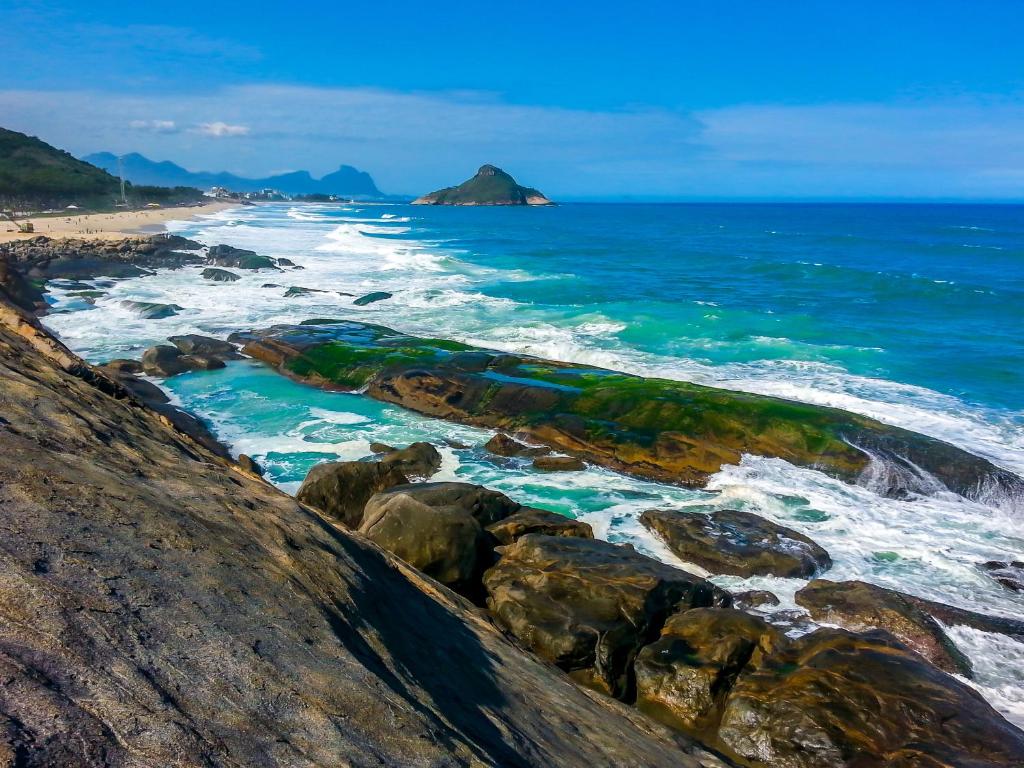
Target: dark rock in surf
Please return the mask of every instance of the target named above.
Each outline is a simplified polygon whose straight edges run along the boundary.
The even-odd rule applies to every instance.
[[[203,269],[201,275],[205,279],[217,282],[233,282],[239,280],[241,276],[226,270],[212,267]]]
[[[426,442],[416,442],[403,449],[393,449],[381,456],[380,462],[395,467],[410,479],[426,479],[432,476],[440,469],[442,462],[441,455],[434,446]]]
[[[770,575],[785,577],[807,578],[830,567],[831,560],[827,552],[803,534],[750,513],[732,510],[718,510],[707,515],[666,510],[648,510],[641,515],[641,522],[661,537],[672,552],[685,561],[694,563],[713,573],[743,576]]]
[[[207,255],[207,262],[216,266],[251,270],[266,269],[277,270],[274,260],[268,257],[259,255],[253,251],[221,244],[209,248]]]
[[[529,446],[516,440],[505,433],[497,433],[484,445],[484,449],[493,454],[506,457],[523,456],[542,456],[550,453],[551,449],[545,446]]]
[[[501,556],[497,564],[483,575],[488,605],[498,622],[534,652],[562,668],[583,684],[619,698],[630,698],[633,688],[632,663],[639,649],[656,639],[670,614],[689,608],[730,604],[728,594],[701,578],[637,553],[632,547],[591,539],[528,534],[500,550]]]
[[[586,464],[578,458],[565,456],[540,456],[532,461],[532,468],[542,471],[551,472],[581,471],[586,469]]]
[[[749,590],[745,591],[732,593],[733,603],[733,607],[742,610],[747,610],[764,606],[776,606],[780,604],[779,598],[772,592],[765,590]]]
[[[121,305],[133,312],[137,316],[144,319],[165,319],[176,315],[184,308],[178,305],[154,302],[145,302],[141,301],[123,300]]]
[[[392,452],[398,450],[392,446],[379,442],[371,442],[369,447],[371,452],[375,454],[383,454]]]
[[[363,306],[391,298],[394,294],[387,292],[372,292],[356,299],[352,303],[358,306]]]
[[[204,354],[189,354],[181,356],[180,361],[188,366],[188,370],[216,370],[225,368],[225,362],[221,357]]]
[[[310,295],[316,293],[328,293],[328,291],[321,289],[316,289],[298,286],[293,286],[288,288],[284,294],[284,298],[289,298]]]
[[[155,376],[169,377],[191,370],[188,361],[183,359],[183,352],[175,346],[167,345],[157,345],[146,350],[142,357],[142,366],[145,373]]]
[[[278,258],[276,262],[278,266],[287,267],[294,267],[297,265],[289,259],[281,257],[282,258]]]
[[[988,561],[979,566],[993,579],[1011,591],[1018,592],[1024,591],[1024,561]]]
[[[942,670],[970,677],[972,673],[970,662],[932,617],[910,601],[902,593],[859,581],[834,582],[817,578],[795,594],[797,603],[807,609],[816,621],[835,624],[854,631],[881,629],[888,632]]]

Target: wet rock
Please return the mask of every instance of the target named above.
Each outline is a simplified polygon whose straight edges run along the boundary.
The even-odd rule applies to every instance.
[[[694,563],[712,573],[743,576],[764,575],[805,578],[831,567],[831,560],[827,552],[803,534],[750,513],[731,510],[716,511],[707,515],[664,510],[648,510],[641,515],[641,522],[661,537],[672,552],[685,561]]]
[[[277,259],[277,266],[286,267],[294,267],[297,265],[289,259],[281,257]]]
[[[765,656],[773,653],[787,643],[785,635],[762,620],[738,610],[717,608],[698,608],[670,616],[657,640],[641,649],[634,664],[637,693],[636,704],[642,711],[689,734],[711,741],[726,698],[737,676],[744,670],[760,666]]]
[[[367,501],[376,493],[408,483],[408,479],[398,468],[377,462],[365,462],[350,461],[320,463],[308,472],[295,497],[303,502],[319,509],[334,519],[352,528],[359,527]]]
[[[510,544],[527,534],[536,533],[552,536],[566,536],[593,539],[593,531],[590,525],[584,522],[545,510],[527,507],[523,507],[517,512],[497,522],[487,526],[486,530],[502,545]]]
[[[737,592],[732,593],[733,603],[734,607],[741,610],[746,610],[763,606],[775,606],[780,604],[779,598],[771,592],[766,590],[747,590],[749,591]]]
[[[395,467],[410,479],[426,479],[435,474],[440,469],[442,462],[442,457],[434,446],[426,442],[416,442],[403,449],[393,449],[379,458],[381,462]]]
[[[529,446],[516,440],[505,433],[496,433],[484,446],[485,450],[493,454],[506,457],[521,456],[542,456],[550,453],[551,449],[545,446]]]
[[[1006,635],[1020,642],[1024,642],[1024,620],[995,615],[984,614],[906,594],[905,599],[944,624],[950,626],[969,626],[982,631]]]
[[[177,347],[169,345],[157,345],[146,350],[142,357],[142,366],[145,373],[155,376],[168,377],[180,374],[190,370],[189,362],[183,359],[183,353]]]
[[[236,248],[224,244],[213,246],[208,250],[207,262],[216,266],[255,270],[262,269],[277,269],[273,259],[259,255],[251,250]]]
[[[387,292],[372,292],[354,300],[352,304],[359,306],[363,306],[391,298],[394,294]]]
[[[586,467],[585,463],[578,458],[565,456],[542,456],[535,459],[532,463],[533,468],[542,471],[552,472],[571,471],[583,471]]]
[[[1024,561],[989,561],[984,563],[980,567],[999,583],[1011,591],[1019,592],[1024,591]]]
[[[489,524],[519,506],[502,495],[479,486],[457,483],[438,483],[401,486],[376,495],[367,502],[359,529],[360,533],[427,575],[473,599],[480,598],[480,574],[493,562],[492,539],[484,532],[484,523]]]
[[[631,546],[620,546],[599,540],[529,534],[501,549],[500,561],[483,575],[488,605],[498,622],[534,652],[561,667],[582,683],[619,698],[631,698],[633,690],[632,662],[640,648],[656,639],[669,615],[693,607],[728,605],[729,595],[705,580],[637,553]]]
[[[271,283],[265,283],[260,287],[265,288],[277,288],[284,287],[279,284]]]
[[[822,629],[805,636],[755,667],[743,670],[725,700],[717,740],[727,753],[753,768],[826,768],[837,766],[964,766],[993,768],[1024,763],[1024,734],[1005,721],[975,690],[946,675],[881,631],[858,635],[840,630]]]
[[[854,631],[862,631],[874,628],[885,630],[939,668],[947,672],[971,676],[971,666],[969,660],[955,645],[935,620],[899,592],[859,581],[834,582],[823,579],[816,579],[795,594],[797,603],[808,610],[812,618],[817,621],[835,624]]]
[[[398,450],[392,446],[379,442],[371,442],[369,447],[371,452],[375,454],[380,454],[389,453]]]
[[[46,301],[41,291],[21,274],[18,269],[11,265],[6,258],[0,257],[0,294],[5,296],[18,307],[28,312],[33,312],[46,307]]]
[[[196,334],[172,336],[167,339],[186,355],[203,355],[222,360],[233,360],[242,359],[242,356],[234,346],[226,341]]]
[[[147,319],[164,319],[177,315],[183,308],[175,304],[170,304],[162,303],[125,300],[120,302],[122,306],[131,311],[140,318]]]
[[[241,276],[226,270],[212,267],[203,269],[201,275],[205,279],[217,282],[233,282],[239,280]]]

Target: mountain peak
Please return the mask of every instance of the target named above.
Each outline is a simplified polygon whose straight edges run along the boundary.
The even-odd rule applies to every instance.
[[[428,194],[414,200],[412,204],[427,205],[460,205],[465,206],[488,205],[549,205],[554,204],[536,189],[520,186],[510,174],[491,164],[485,164],[479,168],[475,176],[456,187],[448,187]]]

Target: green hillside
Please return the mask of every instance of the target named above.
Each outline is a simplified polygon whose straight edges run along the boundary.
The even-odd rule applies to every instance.
[[[451,187],[436,191],[416,199],[413,204],[430,205],[551,205],[550,201],[538,190],[518,185],[511,175],[492,165],[483,165],[475,176],[456,187]]]
[[[116,177],[38,139],[18,132],[0,128],[0,205],[35,208],[60,206],[72,203],[83,204],[111,204],[120,186]]]

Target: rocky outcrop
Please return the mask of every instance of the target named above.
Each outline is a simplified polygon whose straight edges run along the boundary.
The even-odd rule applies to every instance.
[[[758,668],[768,656],[788,643],[783,634],[762,620],[738,610],[728,609],[696,608],[670,616],[657,640],[641,650],[636,659],[635,667],[638,708],[682,731],[713,742],[725,701],[740,672]]]
[[[432,444],[425,442],[416,442],[403,449],[392,449],[383,453],[379,459],[381,463],[391,466],[399,470],[410,479],[428,479],[440,470],[442,463],[442,456]]]
[[[16,766],[340,766],[666,766],[720,766],[721,761],[618,703],[582,692],[562,675],[511,645],[463,601],[366,541],[332,525],[327,519],[181,433],[105,372],[86,365],[17,310],[2,306],[0,312],[0,583],[0,756]]]
[[[168,340],[174,345],[185,355],[201,355],[225,361],[242,359],[242,356],[234,346],[226,341],[196,334],[170,336]]]
[[[864,631],[876,628],[885,630],[939,668],[947,672],[971,676],[971,666],[969,661],[932,617],[899,592],[859,581],[834,582],[818,578],[796,593],[796,602],[806,609],[816,621],[838,625],[856,631]]]
[[[718,726],[717,743],[729,756],[752,768],[826,768],[863,765],[994,768],[1024,763],[1024,734],[1002,719],[975,690],[948,676],[882,632],[858,635],[839,630],[819,629],[740,673],[727,695]]]
[[[766,575],[796,578],[808,578],[831,567],[831,560],[827,552],[803,534],[750,513],[733,510],[718,510],[705,515],[667,510],[648,510],[641,515],[641,522],[661,537],[672,552],[685,561],[694,563],[712,573],[743,576]]]
[[[180,305],[174,304],[128,300],[124,300],[119,303],[138,317],[144,319],[164,319],[175,316],[184,309]]]
[[[539,471],[552,472],[579,471],[586,469],[586,465],[582,460],[575,457],[563,456],[541,456],[534,459],[531,466]]]
[[[0,255],[0,294],[9,301],[20,308],[30,313],[45,309],[47,305],[42,292],[9,263],[6,257]]]
[[[685,608],[729,604],[728,595],[705,580],[637,553],[631,546],[590,539],[527,534],[502,550],[499,562],[484,574],[483,581],[487,594],[487,604],[497,621],[535,653],[561,667],[582,683],[616,697],[630,699],[633,694],[633,660],[640,648],[656,639],[669,615]]]
[[[266,269],[279,270],[273,259],[260,255],[253,251],[221,244],[209,248],[207,255],[207,262],[215,266],[251,270]]]
[[[499,545],[505,545],[513,543],[523,536],[532,533],[536,533],[551,536],[564,536],[593,539],[593,531],[590,525],[582,521],[566,517],[549,511],[527,507],[522,507],[519,511],[486,527],[487,531],[492,535]]]
[[[641,378],[602,369],[482,350],[446,340],[412,337],[377,325],[321,320],[234,335],[233,339],[245,344],[245,352],[272,365],[295,379],[328,389],[349,390],[363,389],[372,397],[432,416],[484,427],[522,433],[533,440],[595,464],[656,480],[700,487],[724,465],[738,463],[745,453],[778,458],[856,483],[877,461],[908,462],[930,474],[951,490],[969,497],[984,494],[1024,495],[1024,479],[946,443],[839,410],[675,381]]]
[[[413,205],[458,205],[462,206],[493,205],[550,205],[554,204],[536,189],[523,187],[517,184],[511,175],[492,165],[485,165],[480,168],[475,176],[456,187],[445,188],[422,196],[413,201]]]
[[[96,277],[135,277],[148,274],[150,270],[160,268],[173,268],[202,263],[201,244],[176,235],[161,235],[146,237],[126,238],[122,240],[54,239],[43,236],[0,244],[0,261],[6,261],[23,276],[29,279],[49,280],[62,278],[71,279],[86,279]]]
[[[183,359],[183,355],[180,349],[171,345],[157,345],[146,350],[142,357],[142,366],[145,373],[152,376],[169,377],[191,370],[187,360]]]

